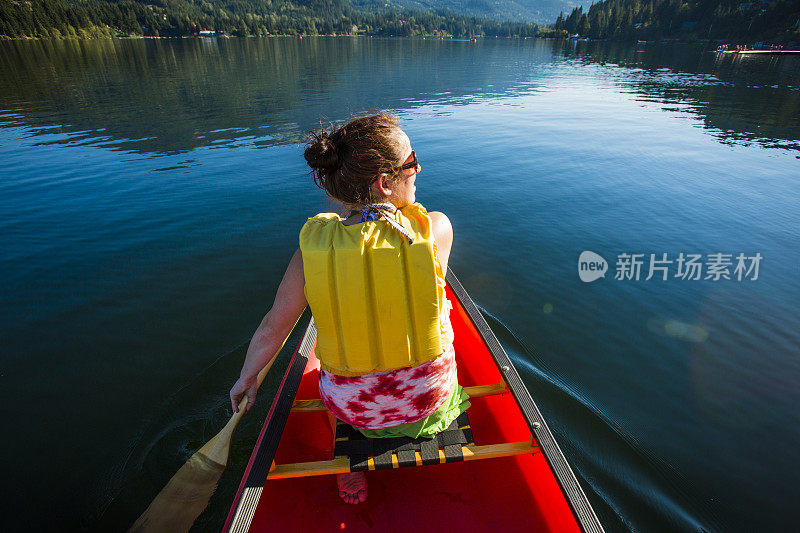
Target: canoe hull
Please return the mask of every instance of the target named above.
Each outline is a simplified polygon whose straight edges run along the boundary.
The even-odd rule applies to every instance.
[[[543,452],[466,462],[367,472],[368,496],[366,503],[350,506],[339,499],[334,475],[253,482],[252,470],[257,462],[259,446],[266,436],[271,412],[244,477],[237,500],[241,498],[243,491],[257,489],[261,494],[249,525],[249,531],[489,531],[549,531],[556,532],[603,531],[592,512],[588,529],[585,520],[576,519],[575,506],[566,496],[562,486]],[[459,382],[464,387],[508,383],[509,365],[499,368],[479,330],[460,301],[465,298],[448,288],[448,296],[455,305],[451,317],[455,333],[455,348]],[[475,443],[479,446],[532,440],[531,427],[513,393],[509,392],[474,398],[468,411]],[[329,460],[333,458],[333,436],[324,410],[289,413],[274,458],[276,464]],[[319,362],[310,349],[295,400],[318,399]],[[235,500],[225,530],[237,531],[237,504]],[[453,277],[451,286],[458,282]]]

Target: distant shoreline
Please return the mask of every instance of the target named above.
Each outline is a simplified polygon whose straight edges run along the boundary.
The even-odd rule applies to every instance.
[[[728,43],[723,40],[706,39],[688,40],[669,38],[648,41],[625,39],[575,39],[570,37],[538,36],[494,36],[460,37],[429,35],[409,36],[366,34],[337,34],[320,34],[300,35],[286,34],[252,35],[243,36],[222,34],[209,36],[192,34],[188,35],[154,36],[149,35],[93,36],[23,37],[10,37],[0,34],[0,41],[85,41],[108,40],[163,40],[196,39],[209,40],[213,39],[250,38],[290,38],[301,39],[321,37],[354,38],[373,38],[423,40],[437,40],[467,42],[476,42],[480,40],[500,39],[509,40],[535,40],[625,43],[633,45],[652,44],[707,44],[711,46]],[[796,50],[750,50],[745,53],[769,53],[789,55],[800,53]],[[726,53],[736,55],[736,51],[726,51]]]
[[[481,39],[518,39],[569,40],[563,37],[495,36],[496,35],[469,37],[437,36],[433,34],[429,35],[407,36],[371,34],[337,34],[275,34],[242,36],[238,35],[219,35],[207,36],[194,34],[184,35],[154,36],[149,35],[95,36],[87,36],[33,37],[28,36],[12,37],[0,35],[0,41],[39,41],[62,40],[127,40],[150,39],[187,39],[191,38],[204,39],[252,38],[297,38],[332,37],[355,38],[386,38],[418,40],[422,39],[431,40],[443,40],[466,41]]]

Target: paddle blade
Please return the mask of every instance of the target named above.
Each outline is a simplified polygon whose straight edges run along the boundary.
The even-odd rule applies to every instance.
[[[218,463],[208,458],[201,450],[194,454],[181,468],[156,497],[147,509],[131,527],[130,532],[181,532],[189,530],[198,516],[203,512],[215,490],[226,465]]]
[[[226,467],[229,453],[232,435],[243,414],[249,398],[245,394],[240,401],[237,412],[232,415],[225,427],[190,458],[173,477],[129,530],[129,532],[162,532],[177,533],[189,531],[197,517],[203,512],[211,498]],[[274,356],[259,373],[257,379],[260,385],[275,360]]]

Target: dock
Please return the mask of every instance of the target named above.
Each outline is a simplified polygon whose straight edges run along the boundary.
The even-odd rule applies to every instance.
[[[732,54],[762,54],[779,55],[783,55],[800,54],[800,50],[735,50],[718,50],[717,53]]]

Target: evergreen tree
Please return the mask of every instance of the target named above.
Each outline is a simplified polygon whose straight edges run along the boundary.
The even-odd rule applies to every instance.
[[[0,37],[79,37],[88,38],[119,35],[174,36],[198,34],[200,30],[213,30],[240,36],[268,33],[274,35],[317,34],[351,34],[354,23],[368,35],[440,35],[464,37],[491,35],[516,36],[533,36],[538,34],[537,25],[491,21],[444,12],[401,11],[369,12],[353,8],[346,0],[36,0],[22,1],[0,0]]]
[[[706,38],[731,40],[740,42],[766,40],[787,43],[800,43],[800,3],[796,0],[778,0],[746,2],[739,0],[603,0],[589,7],[588,20],[584,24],[582,8],[575,8],[565,20],[560,15],[553,27],[558,30],[562,27],[570,33],[586,34],[588,25],[588,34],[593,38],[644,39],[657,39],[667,37],[690,39]]]

